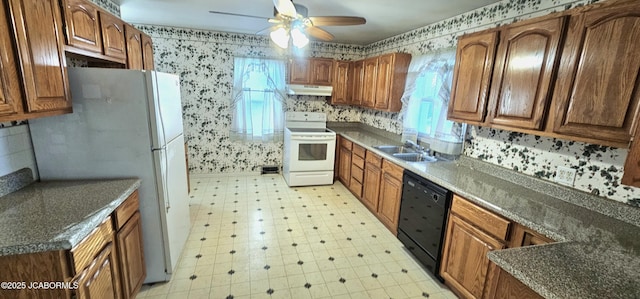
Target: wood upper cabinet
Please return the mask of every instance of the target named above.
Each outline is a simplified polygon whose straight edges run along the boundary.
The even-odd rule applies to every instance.
[[[411,58],[410,54],[402,53],[390,53],[378,57],[375,88],[375,101],[374,108],[380,110],[391,111],[395,112],[400,111],[402,105],[401,100],[404,90],[408,68]]]
[[[124,24],[126,46],[127,52],[127,68],[130,69],[142,70],[144,68],[142,36],[141,32],[132,26],[128,24]]]
[[[402,190],[403,168],[386,160],[382,160],[382,169],[378,208],[378,217],[385,226],[395,235],[397,235],[397,231],[399,215]]]
[[[351,64],[349,88],[350,88],[350,96],[351,94],[350,104],[355,105],[361,105],[363,97],[364,71],[364,63],[363,59],[358,61],[355,61]]]
[[[12,38],[13,34],[9,24],[10,16],[8,15],[4,5],[0,5],[0,119],[4,116],[10,116],[23,112],[21,88],[17,62],[14,52],[13,42]]]
[[[334,68],[333,93],[331,99],[331,105],[339,105],[350,104],[350,81],[350,67],[351,63],[347,61],[334,61]]]
[[[57,0],[8,0],[12,24],[15,34],[15,42],[17,53],[17,61],[21,75],[26,107],[26,112],[44,112],[53,115],[57,110],[66,113],[71,112],[71,102],[66,67],[66,60],[64,50],[64,38],[60,7]],[[2,67],[11,68],[10,64]]]
[[[102,49],[102,42],[101,31],[98,13],[99,9],[87,0],[63,0],[62,3],[64,11],[66,30],[67,44],[74,47],[94,52],[101,53]]]
[[[375,107],[375,103],[377,76],[377,71],[378,57],[373,57],[364,60],[363,65],[363,75],[362,82],[363,80],[362,89],[362,94],[361,105],[365,107],[373,108]]]
[[[102,35],[103,47],[103,54],[105,55],[125,62],[127,57],[127,49],[125,39],[124,26],[124,22],[120,19],[106,12],[100,11],[99,15]]]
[[[294,84],[326,85],[332,85],[332,77],[334,76],[333,69],[333,59],[325,58],[307,58],[305,59],[295,59],[290,63],[289,72],[289,83]]]
[[[490,93],[489,113],[488,117],[490,124],[511,127],[515,127],[538,130],[543,129],[544,121],[551,98],[553,89],[553,80],[559,56],[560,44],[562,39],[566,17],[557,17],[540,21],[518,23],[503,28],[500,33],[500,41],[496,58]]]
[[[637,44],[640,39],[640,6],[637,1],[629,1],[618,5],[590,10],[571,17],[554,94],[556,105],[556,116],[553,126],[553,132],[566,135],[593,138],[625,144],[630,141],[636,127],[640,105],[640,49]]]
[[[143,69],[146,70],[154,70],[155,66],[154,64],[153,49],[153,43],[151,37],[143,33],[142,34],[142,49],[143,65]]]
[[[489,91],[498,41],[498,31],[483,32],[462,36],[458,41],[456,56],[456,60],[452,84],[451,97],[448,108],[448,118],[452,120],[470,123],[479,124],[483,122],[486,115],[486,110],[489,97]]]

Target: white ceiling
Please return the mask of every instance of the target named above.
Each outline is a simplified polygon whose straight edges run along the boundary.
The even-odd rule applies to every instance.
[[[366,18],[367,23],[363,25],[322,27],[335,36],[333,42],[365,45],[439,21],[499,1],[499,0],[362,0],[327,0],[321,1],[297,0],[293,2],[307,6],[310,16],[358,16]],[[126,22],[137,24],[147,24],[253,34],[271,25],[265,20],[234,16],[227,16],[209,13],[210,10],[259,16],[267,18],[273,16],[273,0],[246,0],[242,1],[216,0],[113,0],[121,6],[121,16]]]

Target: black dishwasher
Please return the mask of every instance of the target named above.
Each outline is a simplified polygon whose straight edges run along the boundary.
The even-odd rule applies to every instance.
[[[438,279],[443,281],[439,273],[443,239],[449,206],[451,201],[451,192],[444,188],[425,179],[410,171],[404,170],[403,185],[398,232],[398,238],[405,246],[429,271],[433,272]]]

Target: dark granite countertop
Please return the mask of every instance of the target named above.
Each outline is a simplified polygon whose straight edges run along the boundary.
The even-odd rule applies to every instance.
[[[384,144],[400,144],[400,136],[357,124],[330,124],[329,128],[350,140],[458,194],[483,207],[558,241],[558,243],[494,251],[488,255],[491,260],[535,291],[547,298],[640,298],[640,262],[640,209],[528,176],[511,170],[466,157],[451,162],[419,163],[407,162],[388,156],[372,147]]]
[[[106,179],[104,180],[78,180],[39,182],[33,183],[19,190],[0,197],[0,256],[70,249],[77,244],[85,237],[111,213],[132,193],[140,186],[140,179]]]

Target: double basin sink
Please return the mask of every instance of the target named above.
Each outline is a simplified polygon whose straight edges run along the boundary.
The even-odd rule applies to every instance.
[[[439,160],[436,157],[430,156],[422,152],[417,151],[411,147],[394,145],[381,145],[372,147],[401,160],[409,162],[435,162]]]

